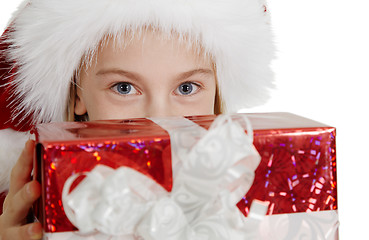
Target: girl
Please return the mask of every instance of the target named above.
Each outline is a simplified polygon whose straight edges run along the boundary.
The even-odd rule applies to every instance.
[[[1,79],[0,156],[0,192],[8,192],[0,219],[0,239],[38,239],[42,237],[42,229],[38,223],[25,224],[25,218],[30,207],[40,195],[40,183],[28,180],[32,170],[33,141],[29,141],[20,155],[23,144],[30,138],[29,131],[34,124],[53,121],[80,121],[121,118],[210,114],[235,111],[240,108],[258,105],[265,101],[272,76],[269,66],[273,51],[267,13],[261,0],[152,0],[27,0],[22,3],[1,39],[0,75]]]

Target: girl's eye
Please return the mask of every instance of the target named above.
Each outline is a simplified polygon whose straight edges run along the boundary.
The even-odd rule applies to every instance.
[[[195,94],[199,89],[200,88],[199,85],[191,82],[184,82],[186,83],[182,83],[176,90],[175,93],[178,95],[188,95]]]
[[[121,82],[116,84],[112,87],[112,91],[113,90],[119,94],[123,95],[136,94],[139,92],[129,83],[127,82]]]

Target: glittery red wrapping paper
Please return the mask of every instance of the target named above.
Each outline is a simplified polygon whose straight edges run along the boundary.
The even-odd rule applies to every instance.
[[[134,121],[118,121],[78,123],[67,123],[40,125],[36,131],[37,140],[41,143],[37,146],[36,156],[37,162],[36,173],[37,177],[42,183],[42,200],[35,205],[37,216],[43,224],[45,232],[57,232],[72,231],[77,229],[69,222],[64,212],[61,199],[64,183],[73,174],[92,170],[98,164],[106,165],[115,169],[124,166],[130,167],[153,178],[166,189],[170,192],[172,185],[171,158],[170,139],[166,131],[151,121],[144,119],[138,119]]]
[[[166,131],[147,119],[137,119],[135,120],[80,123],[66,123],[41,125],[36,130],[37,139],[44,146],[38,148],[40,162],[38,168],[42,171],[36,171],[39,179],[43,184],[43,199],[35,206],[38,210],[38,217],[43,221],[45,232],[59,232],[76,230],[65,215],[61,203],[61,193],[64,183],[69,176],[77,172],[90,171],[98,164],[104,164],[114,168],[121,166],[129,166],[153,178],[168,190],[172,187],[170,138]],[[248,193],[237,205],[241,211],[247,216],[251,203],[255,199],[270,202],[268,214],[273,214],[330,210],[337,209],[335,141],[335,128],[287,113],[270,113],[268,114],[248,114],[254,128],[254,145],[262,157],[260,165],[257,169],[254,182]],[[209,128],[215,116],[197,116],[187,118],[205,128]]]
[[[337,209],[336,174],[335,133],[334,128],[325,128],[292,129],[286,130],[264,131],[260,130],[255,133],[255,139],[254,144],[262,158],[261,162],[255,173],[254,183],[244,198],[237,205],[246,216],[253,199],[257,199],[270,202],[268,214],[274,214],[331,210]]]

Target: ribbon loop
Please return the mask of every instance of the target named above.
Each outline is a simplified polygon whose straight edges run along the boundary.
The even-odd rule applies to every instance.
[[[251,234],[246,231],[252,229],[257,222],[250,220],[262,217],[267,212],[251,210],[250,216],[259,216],[250,218],[248,222],[235,205],[244,196],[251,186],[254,178],[254,172],[260,161],[260,157],[252,144],[252,129],[247,117],[241,119],[246,125],[248,135],[238,119],[234,120],[230,115],[222,115],[216,119],[208,131],[200,130],[202,138],[189,139],[189,142],[197,142],[186,151],[182,151],[179,160],[175,162],[179,167],[175,173],[173,188],[171,193],[166,192],[163,188],[150,178],[132,169],[124,167],[114,170],[108,167],[99,165],[89,173],[78,174],[69,178],[66,182],[63,191],[63,205],[68,218],[79,229],[80,233],[87,233],[92,234],[96,232],[115,237],[114,239],[141,238],[152,240],[187,239],[244,239]],[[71,184],[81,175],[86,175],[85,179],[70,193]],[[247,229],[244,224],[254,225]],[[191,125],[191,131],[197,128]],[[172,143],[179,147],[178,143]]]

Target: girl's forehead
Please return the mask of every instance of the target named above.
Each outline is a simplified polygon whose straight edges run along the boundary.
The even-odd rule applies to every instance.
[[[173,50],[173,52],[182,53],[186,52],[186,54],[193,56],[196,61],[204,62],[213,62],[212,56],[202,47],[200,43],[187,35],[179,34],[173,31],[167,32],[152,28],[146,28],[136,31],[127,31],[115,36],[108,35],[102,39],[95,57],[97,57],[102,54],[111,53],[120,54],[129,51],[137,51],[137,53],[145,53],[145,50],[159,51],[164,48]]]

